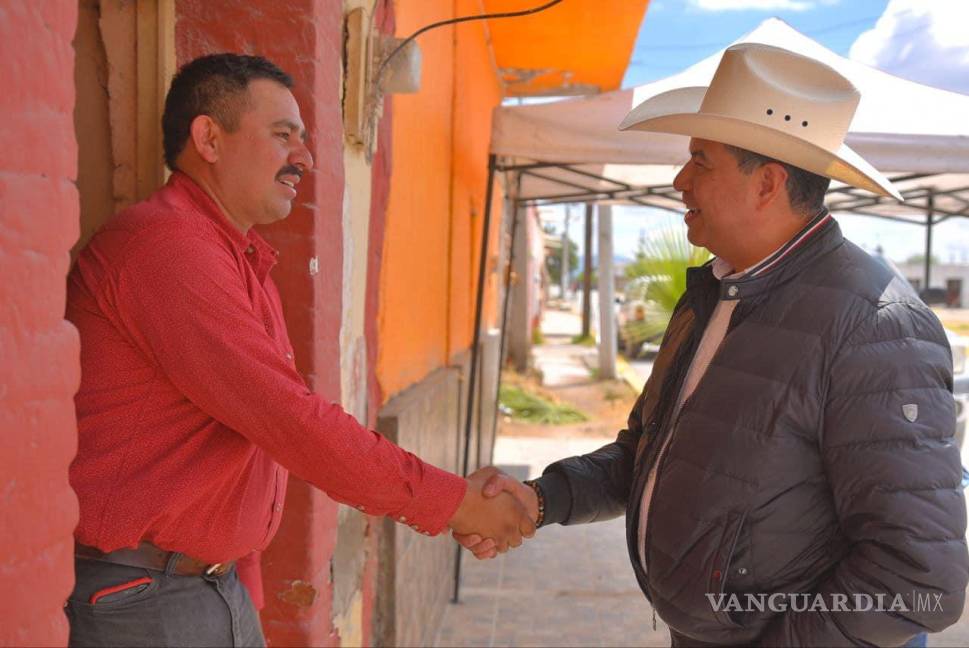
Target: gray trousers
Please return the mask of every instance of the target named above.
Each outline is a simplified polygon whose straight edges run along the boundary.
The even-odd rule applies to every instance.
[[[64,608],[70,624],[69,646],[153,646],[264,647],[265,643],[257,613],[245,588],[239,580],[235,568],[220,576],[182,576],[171,574],[172,560],[165,572],[144,569],[84,559],[75,559],[76,585]],[[104,593],[111,588],[127,585],[146,578],[151,580],[110,593]],[[103,592],[94,604],[90,602],[91,596]]]

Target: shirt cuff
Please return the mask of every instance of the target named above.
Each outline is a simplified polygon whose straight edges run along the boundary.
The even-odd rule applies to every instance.
[[[571,511],[571,492],[567,478],[562,474],[555,472],[547,472],[534,481],[541,489],[544,502],[544,509],[543,526],[555,523],[563,524],[567,521]]]
[[[464,478],[424,462],[423,467],[423,478],[411,502],[391,518],[396,521],[408,525],[417,532],[431,536],[437,535],[447,528],[447,522],[451,519],[463,500],[468,485]]]

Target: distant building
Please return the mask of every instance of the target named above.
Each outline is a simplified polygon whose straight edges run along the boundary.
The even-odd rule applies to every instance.
[[[936,302],[954,308],[964,308],[969,307],[969,264],[963,263],[932,263],[929,286],[924,286],[924,263],[905,262],[897,265],[898,269],[921,295],[926,287],[931,290],[928,301]]]

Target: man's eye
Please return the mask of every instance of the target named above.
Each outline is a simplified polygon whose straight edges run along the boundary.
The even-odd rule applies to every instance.
[[[276,132],[274,135],[284,140],[288,140],[289,138],[289,133],[287,132]]]

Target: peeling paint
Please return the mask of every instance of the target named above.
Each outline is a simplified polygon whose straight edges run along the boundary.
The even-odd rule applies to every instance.
[[[356,591],[346,614],[338,616],[333,620],[334,626],[340,637],[340,647],[350,647],[363,646],[363,625],[362,621],[363,609],[363,597],[361,591]]]
[[[310,583],[300,580],[288,581],[288,588],[276,594],[278,598],[285,602],[298,607],[308,607],[312,606],[316,599],[318,592]]]

